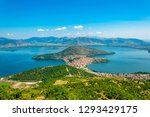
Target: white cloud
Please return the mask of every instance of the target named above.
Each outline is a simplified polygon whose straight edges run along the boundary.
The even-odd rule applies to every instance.
[[[73,29],[83,29],[85,27],[82,25],[78,25],[73,27],[75,28]]]
[[[14,34],[10,33],[5,34],[8,36],[14,36]]]
[[[55,29],[55,31],[67,30],[66,29],[68,28],[64,26],[65,27],[60,27]]]
[[[38,32],[44,32],[46,30],[42,29],[37,29]]]
[[[96,32],[96,34],[102,34],[102,32]]]

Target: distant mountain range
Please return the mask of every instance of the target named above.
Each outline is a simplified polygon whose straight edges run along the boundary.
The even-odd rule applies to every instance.
[[[143,41],[139,39],[133,38],[127,38],[129,39],[121,38],[106,38],[90,37],[77,37],[73,38],[69,37],[60,37],[62,38],[56,37],[31,37],[33,38],[26,39],[22,39],[18,40],[5,38],[0,38],[0,47],[7,47],[24,46],[41,46],[46,45],[44,46],[55,45],[103,45],[114,46],[118,46],[135,47],[139,47],[148,48],[150,47],[150,43],[148,42]]]

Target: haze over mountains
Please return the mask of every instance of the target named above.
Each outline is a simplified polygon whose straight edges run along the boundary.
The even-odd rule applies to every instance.
[[[52,45],[102,45],[115,46],[119,46],[136,47],[150,47],[150,43],[139,39],[133,38],[127,38],[129,39],[121,38],[106,38],[90,37],[77,37],[73,38],[69,37],[37,37],[31,37],[33,38],[26,39],[22,39],[18,40],[5,38],[0,38],[0,47],[6,47],[23,46],[33,46]]]

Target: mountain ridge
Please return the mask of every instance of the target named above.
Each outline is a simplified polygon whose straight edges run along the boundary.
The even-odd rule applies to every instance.
[[[17,46],[15,45],[19,46],[40,45],[54,45],[52,44],[60,45],[101,45],[118,46],[150,46],[150,43],[139,39],[133,38],[113,38],[93,37],[55,37],[51,36],[49,37],[34,37],[26,39],[22,39],[14,40],[16,39],[11,39],[0,37],[0,46]]]

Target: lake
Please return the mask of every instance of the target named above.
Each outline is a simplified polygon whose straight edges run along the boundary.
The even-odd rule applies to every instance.
[[[5,76],[13,74],[27,70],[29,70],[35,68],[46,66],[53,66],[65,64],[63,61],[49,60],[48,61],[40,60],[42,61],[32,60],[32,56],[43,54],[50,53],[55,53],[63,50],[64,49],[66,48],[62,47],[23,47],[21,48],[14,48],[0,49],[0,76]]]
[[[0,77],[5,76],[28,70],[35,68],[46,66],[53,66],[65,64],[63,61],[49,60],[45,61],[41,60],[37,61],[38,60],[32,60],[32,56],[49,53],[55,53],[63,50],[67,47],[23,47],[19,48],[10,48],[0,49]],[[127,73],[140,72],[138,71],[145,72],[150,72],[150,53],[147,52],[149,51],[143,50],[130,48],[114,47],[94,46],[90,46],[91,48],[95,48],[100,50],[102,49],[103,50],[112,51],[116,53],[117,54],[111,55],[106,55],[96,56],[106,58],[110,60],[110,62],[106,63],[102,63],[92,64],[88,66],[90,69],[101,72],[120,73]]]
[[[150,53],[146,50],[130,48],[120,47],[115,47],[95,46],[91,46],[91,47],[96,49],[103,50],[112,51],[116,53],[113,55],[104,55],[98,56],[96,57],[101,57],[106,58],[110,60],[110,62],[106,63],[104,63],[92,64],[88,66],[91,69],[100,72],[118,73],[126,73],[143,72],[150,72]]]

